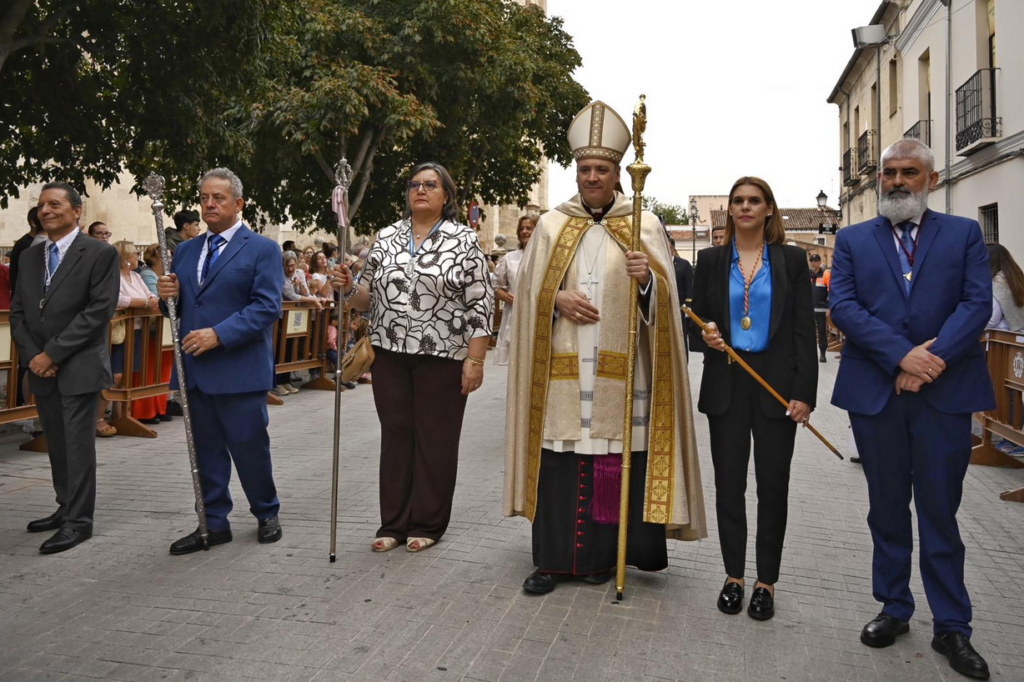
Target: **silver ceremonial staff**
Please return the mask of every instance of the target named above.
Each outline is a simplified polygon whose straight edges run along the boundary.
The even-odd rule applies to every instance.
[[[177,311],[177,299],[166,303],[171,331],[176,370],[180,387],[181,401],[192,481],[195,497],[195,508],[198,518],[199,528],[204,550],[209,550],[207,523],[201,483],[192,427],[183,359],[183,355],[180,344]],[[152,209],[155,220],[162,262],[165,276],[171,274],[171,256],[167,248],[166,236],[163,223],[163,193],[166,180],[152,171],[142,184],[145,193],[153,200]]]
[[[334,431],[331,504],[330,563],[336,562],[339,473],[341,413],[342,363],[347,344],[348,321],[344,309],[343,295],[337,303],[339,319],[338,350],[336,360],[335,385]],[[351,167],[344,156],[335,168],[336,185],[332,194],[332,207],[336,214],[338,227],[338,257],[342,260],[347,252],[347,239],[349,224],[347,213],[347,193],[351,183]]]
[[[639,287],[638,279],[631,279],[628,336],[629,341],[628,352],[623,440],[620,510],[616,575],[616,599],[622,600],[625,586],[629,499],[632,452],[632,433],[635,365],[637,348]],[[646,178],[652,169],[644,162],[645,145],[643,138],[647,121],[645,96],[641,95],[633,116],[633,143],[636,153],[636,161],[626,168],[632,179],[632,188],[634,192],[630,251],[640,251],[640,243],[642,212],[642,196]]]

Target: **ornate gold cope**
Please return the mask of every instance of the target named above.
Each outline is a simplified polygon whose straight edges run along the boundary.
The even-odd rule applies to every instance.
[[[616,579],[617,599],[622,600],[625,584],[631,463],[632,455],[632,436],[634,380],[638,326],[639,281],[632,278],[630,289],[628,340],[628,356],[625,386],[626,393],[624,419],[620,511]],[[646,96],[642,94],[633,114],[633,141],[636,154],[636,161],[626,168],[631,177],[634,194],[630,246],[631,251],[639,251],[642,214],[642,194],[646,179],[651,169],[644,161],[645,144],[643,138],[647,123]]]

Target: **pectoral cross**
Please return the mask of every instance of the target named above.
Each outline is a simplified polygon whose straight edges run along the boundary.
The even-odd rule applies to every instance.
[[[596,345],[593,350],[593,354],[591,358],[583,358],[582,361],[584,363],[591,363],[593,366],[593,374],[596,378],[598,369],[598,361],[599,351]]]
[[[587,297],[592,303],[594,300],[594,293],[593,286],[600,283],[599,279],[594,278],[593,273],[589,273],[587,280],[582,283],[586,285],[587,291]]]

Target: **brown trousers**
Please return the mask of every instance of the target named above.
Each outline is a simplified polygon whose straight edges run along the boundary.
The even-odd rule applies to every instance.
[[[462,362],[434,356],[391,352],[374,346],[375,360],[372,367],[374,401],[381,427],[380,493],[381,525],[376,537],[391,537],[403,542],[409,537],[420,537],[438,540],[445,532],[450,520],[457,474],[459,443],[467,397],[461,394]]]

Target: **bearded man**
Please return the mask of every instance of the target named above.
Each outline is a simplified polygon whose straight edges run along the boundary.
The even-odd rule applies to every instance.
[[[520,267],[511,326],[506,443],[505,515],[524,515],[533,522],[533,560],[538,569],[525,580],[524,590],[537,594],[549,593],[562,581],[576,579],[599,585],[612,577],[616,561],[628,350],[630,278],[640,285],[640,324],[636,351],[627,563],[643,570],[661,570],[668,566],[666,538],[691,539],[706,537],[705,518],[674,269],[661,223],[652,213],[643,213],[640,252],[629,252],[633,203],[619,191],[620,162],[631,141],[630,129],[612,108],[595,101],[578,114],[567,133],[577,164],[578,194],[541,218],[526,249]]]
[[[873,592],[883,611],[862,629],[861,641],[871,647],[887,647],[908,630],[915,603],[909,587],[913,544],[910,503],[912,497],[917,510],[922,579],[933,618],[933,649],[946,656],[954,670],[979,680],[990,677],[986,661],[971,647],[971,602],[964,583],[965,552],[956,519],[971,453],[971,414],[996,407],[980,338],[992,311],[992,291],[987,252],[978,222],[928,210],[928,195],[938,182],[933,152],[917,140],[901,140],[884,151],[881,161],[879,218],[840,230],[835,246],[831,282],[832,322],[847,335],[832,402],[848,412],[867,481],[870,507],[867,521],[873,538]]]

